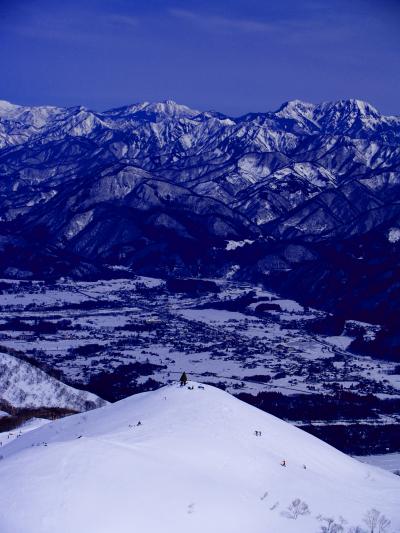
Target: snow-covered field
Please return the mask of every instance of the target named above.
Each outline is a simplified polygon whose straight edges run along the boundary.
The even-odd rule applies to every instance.
[[[0,323],[19,319],[25,323],[25,330],[18,330],[12,322],[0,332],[0,345],[19,350],[61,372],[67,379],[85,385],[93,376],[113,371],[126,364],[153,365],[151,373],[137,371],[135,381],[139,384],[151,377],[160,383],[165,383],[183,370],[210,382],[224,382],[229,390],[253,393],[268,390],[279,390],[287,394],[303,391],[328,393],[339,385],[388,397],[400,396],[400,375],[392,373],[396,364],[350,354],[345,351],[352,338],[348,336],[325,337],[309,334],[306,327],[309,321],[324,314],[315,310],[306,310],[296,302],[282,299],[267,290],[242,283],[217,281],[220,291],[217,296],[205,295],[197,298],[169,294],[163,289],[164,281],[139,276],[135,281],[121,279],[93,282],[73,282],[66,280],[47,286],[40,282],[9,282],[10,289],[0,294]],[[257,301],[234,311],[213,308],[214,303],[237,298],[252,290]],[[59,323],[67,320],[70,325],[57,327],[53,333],[29,331],[29,325],[40,321]],[[257,304],[269,301],[280,307],[281,312],[254,313]],[[269,383],[257,383],[253,376],[265,376]]]
[[[213,387],[190,383],[188,387],[171,385],[154,392],[139,394],[103,408],[56,421],[25,434],[3,447],[0,469],[0,530],[9,533],[131,533],[135,531],[153,533],[217,531],[221,533],[316,532],[331,519],[349,532],[351,526],[362,526],[367,513],[374,508],[391,522],[390,533],[400,528],[400,477],[350,458],[319,440],[284,422],[242,402]]]

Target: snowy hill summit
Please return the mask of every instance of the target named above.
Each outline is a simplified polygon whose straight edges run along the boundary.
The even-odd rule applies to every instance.
[[[190,382],[186,386],[170,385],[153,392],[142,393],[92,411],[58,420],[27,433],[2,448],[0,466],[0,530],[9,533],[95,533],[168,532],[270,533],[333,531],[399,531],[400,478],[352,459],[312,436],[213,387]],[[376,520],[387,529],[368,529],[367,523]]]

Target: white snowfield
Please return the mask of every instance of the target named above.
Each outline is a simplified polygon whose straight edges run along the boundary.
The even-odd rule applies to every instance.
[[[27,408],[54,407],[82,411],[103,406],[108,402],[89,392],[76,389],[61,382],[54,378],[27,362],[6,353],[0,353],[0,400],[4,400],[14,407],[21,408]]]
[[[215,388],[190,382],[190,388],[171,385],[152,392],[140,394],[89,412],[58,420],[23,435],[0,450],[4,457],[0,464],[0,531],[6,533],[262,533],[311,533],[319,531],[324,523],[318,516],[331,517],[339,523],[340,515],[347,521],[344,528],[330,531],[349,531],[352,526],[361,525],[366,512],[373,507],[391,520],[390,533],[397,531],[400,526],[400,477],[354,460],[306,433]],[[296,498],[309,507],[299,504],[294,508],[306,514],[287,509]]]

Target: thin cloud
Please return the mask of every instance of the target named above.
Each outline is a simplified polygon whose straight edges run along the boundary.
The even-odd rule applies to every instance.
[[[139,22],[137,18],[126,15],[118,14],[113,14],[109,16],[108,17],[108,21],[114,25],[117,25],[131,27],[137,27]]]
[[[202,13],[189,10],[173,8],[168,11],[169,15],[192,24],[205,31],[222,32],[236,32],[266,35],[278,41],[280,45],[294,46],[301,45],[302,47],[315,46],[322,44],[339,44],[346,38],[351,39],[357,26],[352,18],[348,20],[344,15],[327,8],[318,1],[311,0],[305,4],[306,9],[303,17],[294,17],[288,16],[274,19],[270,21],[220,16],[207,13]],[[320,13],[324,9],[324,17],[315,14]]]
[[[97,46],[98,40],[106,34],[112,34],[117,35],[116,28],[120,29],[123,34],[125,29],[125,31],[138,26],[138,19],[125,14],[114,13],[107,15],[103,13],[99,14],[93,14],[87,11],[81,10],[78,17],[73,13],[60,17],[58,12],[51,12],[40,16],[35,12],[27,12],[24,21],[20,21],[14,22],[10,20],[3,24],[2,29],[29,38],[44,40],[49,40],[55,42],[87,44]]]
[[[271,32],[276,30],[276,26],[274,24],[261,21],[257,21],[249,19],[237,18],[231,18],[205,14],[196,13],[192,11],[179,9],[170,9],[169,13],[171,16],[189,21],[203,28],[208,29],[226,30],[246,32],[252,33],[257,32]]]

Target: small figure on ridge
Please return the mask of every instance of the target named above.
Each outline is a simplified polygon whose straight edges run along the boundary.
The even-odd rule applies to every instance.
[[[181,386],[185,386],[186,385],[188,380],[187,377],[186,372],[183,372],[180,379],[180,384]]]

